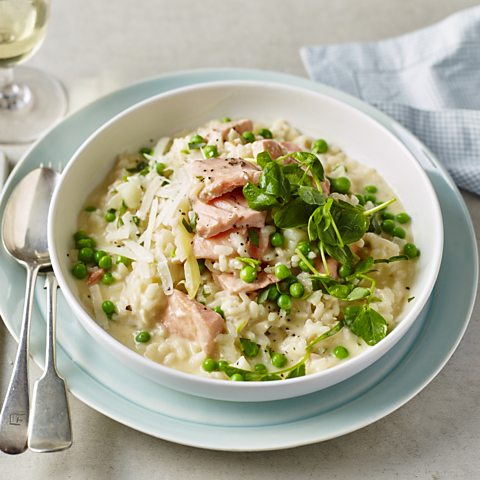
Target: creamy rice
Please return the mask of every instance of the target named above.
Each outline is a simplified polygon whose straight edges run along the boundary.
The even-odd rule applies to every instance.
[[[249,257],[250,252],[240,232],[232,231],[229,235],[230,244],[214,246],[219,259],[205,259],[205,270],[195,279],[197,259],[193,256],[191,243],[194,235],[184,224],[192,224],[191,199],[201,191],[201,184],[191,180],[187,171],[192,162],[205,159],[205,149],[188,148],[195,133],[208,140],[208,144],[216,146],[219,158],[235,157],[255,162],[253,143],[248,143],[233,127],[225,136],[213,133],[219,122],[212,122],[187,135],[161,139],[149,153],[121,153],[107,179],[91,194],[78,218],[78,228],[95,241],[95,250],[108,252],[113,261],[108,282],[95,281],[96,265],[88,265],[88,279],[77,281],[81,299],[93,318],[113,336],[130,348],[158,363],[193,374],[215,378],[228,378],[226,373],[217,369],[208,373],[202,366],[206,357],[225,361],[243,371],[254,371],[257,364],[264,364],[270,372],[283,370],[272,365],[272,352],[284,354],[287,362],[285,369],[305,360],[306,374],[330,368],[372,347],[345,325],[335,334],[321,341],[312,349],[308,344],[340,323],[345,316],[345,306],[363,304],[364,298],[356,302],[347,302],[331,295],[322,288],[313,291],[309,272],[303,272],[298,268],[302,260],[297,249],[299,242],[308,240],[307,228],[278,229],[285,239],[282,247],[269,247],[259,260],[264,273],[274,275],[277,263],[285,264],[304,287],[306,294],[300,298],[291,298],[291,311],[282,310],[274,301],[258,301],[263,288],[255,292],[232,293],[222,288],[211,273],[232,273],[235,278],[246,264],[237,257]],[[213,350],[207,353],[199,342],[170,332],[162,318],[174,288],[186,293],[209,309],[222,308],[225,328],[215,337]],[[401,260],[388,263],[378,263],[368,276],[376,281],[368,307],[380,314],[386,322],[389,331],[395,327],[397,320],[409,297],[409,288],[414,274],[415,262]],[[359,199],[353,193],[365,194],[366,185],[376,185],[378,203],[396,196],[376,171],[346,156],[339,147],[329,144],[327,152],[318,155],[328,178],[348,177],[351,185],[348,194],[330,193],[333,199],[359,205]],[[402,224],[406,238],[369,231],[353,245],[361,258],[387,259],[401,255],[405,244],[413,241],[407,224]],[[267,127],[277,142],[290,142],[303,151],[310,151],[313,139],[302,134],[282,119],[270,125],[254,124],[255,142],[263,142],[258,132]],[[250,340],[259,347],[257,356],[250,357],[241,349],[239,338]],[[267,224],[258,229],[259,236],[268,237],[277,230],[267,216]],[[101,306],[107,299],[116,307],[114,315],[106,315]],[[320,252],[314,248],[306,257],[314,264],[319,264]],[[402,212],[401,203],[397,201],[387,207],[392,215]],[[347,359],[334,355],[337,346],[343,346],[349,354]],[[79,249],[73,247],[70,256],[73,265],[78,261]],[[139,331],[148,332],[150,339],[145,342],[137,341]],[[107,222],[105,218],[109,211],[115,214],[115,221]],[[370,288],[369,280],[360,280],[359,287]],[[366,211],[376,206],[368,200],[363,207]],[[122,264],[117,261],[120,255],[130,260]]]

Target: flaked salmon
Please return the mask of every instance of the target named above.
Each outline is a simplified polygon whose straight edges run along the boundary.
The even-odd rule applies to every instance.
[[[257,184],[261,174],[261,170],[259,166],[252,162],[239,158],[213,158],[205,160],[198,160],[192,163],[189,167],[189,173],[192,178],[201,182],[203,186],[198,196],[203,200],[211,200],[234,190],[239,187],[243,187],[246,183],[250,182]]]
[[[195,198],[192,199],[192,207],[197,215],[196,231],[198,235],[207,238],[214,236],[231,229],[239,229],[244,227],[248,228],[253,227],[260,228],[265,225],[266,213],[250,209],[240,188],[213,200],[207,203]]]
[[[177,335],[197,343],[207,355],[211,355],[215,349],[215,337],[224,330],[225,324],[224,320],[219,314],[190,298],[184,293],[174,288],[173,294],[167,297],[168,301],[167,306],[163,313],[161,320],[168,330],[170,334]]]

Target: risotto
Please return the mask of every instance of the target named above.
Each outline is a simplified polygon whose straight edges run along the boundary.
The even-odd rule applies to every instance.
[[[116,339],[147,358],[173,368],[201,376],[238,381],[283,380],[328,369],[355,356],[382,340],[394,327],[405,304],[411,300],[409,289],[419,251],[411,239],[410,219],[378,172],[348,157],[335,145],[302,134],[282,119],[268,125],[245,120],[214,120],[192,132],[172,138],[164,138],[136,153],[121,153],[107,179],[89,197],[79,217],[70,258],[83,303],[94,319]]]

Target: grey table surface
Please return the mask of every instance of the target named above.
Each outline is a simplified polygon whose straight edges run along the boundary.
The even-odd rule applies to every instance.
[[[104,94],[143,78],[177,70],[210,67],[238,67],[267,69],[306,76],[297,50],[307,44],[374,40],[399,34],[428,25],[454,12],[479,3],[472,0],[205,0],[116,0],[58,0],[54,1],[48,36],[43,46],[28,63],[56,75],[67,86],[71,112]],[[15,458],[0,453],[0,476],[1,480],[26,479],[138,479],[147,478],[176,479],[237,479],[254,478],[297,479],[320,478],[363,479],[480,479],[480,414],[480,376],[477,368],[480,351],[480,307],[476,305],[468,330],[458,349],[442,372],[422,392],[400,409],[374,424],[348,435],[322,443],[277,452],[247,453],[215,452],[183,446],[147,436],[120,424],[91,409],[70,395],[75,444],[69,450],[53,454],[26,453]],[[0,398],[5,394],[16,345],[0,321]],[[480,198],[464,193],[464,197],[474,222],[477,238],[480,233]],[[13,161],[19,159],[25,147],[1,146]],[[33,364],[31,372],[32,382],[40,373]]]

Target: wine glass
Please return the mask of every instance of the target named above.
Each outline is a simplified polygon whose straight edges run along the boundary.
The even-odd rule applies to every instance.
[[[0,143],[26,143],[34,140],[63,117],[66,111],[67,103],[66,95],[62,86],[56,79],[37,69],[26,67],[12,68],[17,64],[29,58],[40,46],[45,36],[48,17],[50,0],[0,0]]]

